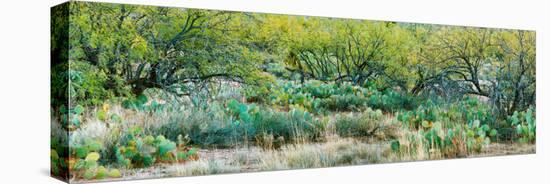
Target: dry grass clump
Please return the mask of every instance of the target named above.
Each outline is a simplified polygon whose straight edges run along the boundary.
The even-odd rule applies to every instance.
[[[207,175],[211,174],[232,173],[239,172],[241,169],[240,165],[234,163],[230,164],[226,163],[226,161],[220,160],[213,160],[199,159],[201,160],[186,163],[186,164],[177,165],[172,168],[176,171],[172,174],[175,176],[186,176]],[[170,172],[169,168],[167,171]]]
[[[371,145],[359,142],[357,140],[349,139],[331,138],[326,143],[318,144],[310,144],[288,145],[278,150],[265,151],[264,155],[260,159],[260,168],[264,170],[293,169],[327,167],[349,165],[375,163],[380,162],[382,159],[380,154],[382,149],[388,149],[380,145]]]

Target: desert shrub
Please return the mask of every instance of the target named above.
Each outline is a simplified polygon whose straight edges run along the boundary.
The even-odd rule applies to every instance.
[[[325,127],[324,123],[318,119],[314,118],[312,114],[306,111],[292,108],[289,112],[280,112],[264,107],[260,107],[254,104],[247,105],[232,100],[228,102],[227,109],[228,113],[234,118],[233,124],[240,129],[246,129],[247,139],[254,138],[256,141],[259,136],[271,135],[277,137],[282,137],[287,141],[291,142],[300,139],[313,140],[320,137],[321,132],[323,132]]]
[[[278,87],[273,84],[274,83],[268,82],[263,82],[259,84],[261,85],[255,86],[250,86],[246,88],[242,89],[244,95],[249,102],[266,103],[270,103],[272,99],[271,98],[271,94],[274,89]]]
[[[220,103],[213,103],[206,109],[200,109],[194,108],[187,111],[183,114],[179,113],[170,118],[170,122],[152,131],[164,134],[169,138],[173,138],[179,134],[186,135],[190,138],[190,143],[204,146],[225,147],[229,147],[248,142],[252,142],[262,140],[264,136],[270,135],[290,143],[299,140],[314,140],[319,139],[326,126],[326,121],[313,117],[313,114],[297,108],[294,108],[287,112],[283,111],[277,111],[263,106],[259,106],[255,104],[246,104],[238,102],[235,100],[231,100],[226,103],[225,108]]]
[[[212,102],[207,109],[199,108],[191,108],[180,111],[175,111],[167,116],[167,123],[161,125],[150,130],[151,132],[164,135],[169,139],[175,140],[179,134],[185,135],[189,138],[190,144],[200,145],[207,147],[225,147],[234,146],[238,143],[244,142],[248,139],[253,137],[254,131],[251,123],[249,122],[251,118],[248,112],[248,106],[243,104],[242,108],[245,108],[241,114],[239,111],[239,103],[235,102],[235,107],[231,111],[229,103],[227,108],[217,102]]]
[[[372,136],[378,129],[382,128],[383,124],[382,119],[383,121],[383,114],[381,110],[373,110],[369,108],[365,112],[361,113],[352,113],[345,115],[339,115],[336,117],[335,128],[336,132],[341,136],[346,137]]]
[[[311,140],[319,137],[324,128],[323,122],[313,117],[313,114],[303,110],[293,108],[288,112],[280,112],[264,107],[260,107],[254,104],[246,104],[240,103],[234,100],[228,101],[227,109],[228,113],[234,118],[233,124],[249,130],[247,138],[255,137],[257,135],[262,136],[268,134],[270,134],[276,137],[282,136],[286,141],[294,141],[299,138]]]
[[[254,135],[254,131],[251,126],[250,120],[250,116],[248,113],[248,109],[242,113],[238,112],[231,112],[231,110],[221,108],[219,104],[212,104],[210,108],[206,110],[196,109],[192,109],[190,114],[188,114],[181,120],[182,132],[183,135],[188,135],[191,141],[191,143],[206,146],[216,146],[227,147],[235,145],[235,144],[244,142]],[[249,108],[246,106],[239,106],[243,108]]]
[[[254,117],[254,126],[257,136],[272,135],[277,138],[282,137],[285,141],[294,142],[301,140],[315,140],[321,137],[322,132],[324,132],[327,123],[314,117],[311,113],[297,109],[293,109],[288,112],[279,112],[265,109],[259,111]]]

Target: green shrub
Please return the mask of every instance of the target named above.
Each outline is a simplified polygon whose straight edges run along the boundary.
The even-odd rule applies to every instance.
[[[243,113],[235,112],[237,117],[230,115],[234,112],[229,112],[225,110],[217,108],[210,108],[206,110],[194,109],[191,110],[191,115],[184,117],[180,120],[181,132],[182,135],[188,135],[192,144],[196,144],[206,146],[217,146],[226,147],[233,146],[237,143],[243,142],[255,135],[250,122],[250,116],[247,111],[243,111]]]
[[[293,142],[301,140],[315,140],[320,138],[326,127],[326,122],[315,118],[309,112],[298,109],[292,109],[288,112],[279,112],[265,109],[259,111],[254,117],[254,128],[257,136],[272,135],[276,137],[283,137],[285,141]]]
[[[359,114],[355,113],[351,113],[346,115],[338,115],[336,118],[335,127],[336,131],[340,136],[345,137],[353,137],[368,136],[372,136],[378,129],[382,128],[382,124],[383,116],[381,110],[373,110],[369,108],[364,112]]]
[[[325,130],[326,125],[326,121],[313,117],[313,114],[298,108],[293,108],[287,112],[274,110],[268,107],[241,103],[235,100],[230,100],[224,106],[216,102],[211,103],[208,109],[200,109],[194,108],[184,115],[177,115],[169,120],[170,122],[153,131],[166,135],[170,138],[175,138],[178,134],[187,135],[191,143],[208,147],[231,147],[242,143],[253,142],[266,135],[271,135],[277,138],[280,137],[287,142],[293,142],[299,140],[317,140]]]

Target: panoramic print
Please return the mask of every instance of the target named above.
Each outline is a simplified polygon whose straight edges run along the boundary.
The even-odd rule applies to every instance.
[[[51,176],[71,183],[139,179],[312,168],[522,154],[536,153],[536,90],[535,31],[320,17],[241,12],[71,1],[51,8]]]

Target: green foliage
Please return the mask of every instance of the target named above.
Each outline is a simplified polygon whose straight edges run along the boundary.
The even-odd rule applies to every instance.
[[[167,110],[167,105],[163,104],[161,104],[156,100],[152,99],[151,101],[145,94],[141,94],[136,97],[127,98],[127,99],[122,101],[122,106],[127,109],[130,109],[138,111],[147,112],[157,112],[155,113],[163,112],[166,108]]]
[[[373,136],[375,132],[383,126],[383,115],[381,110],[373,110],[369,108],[364,112],[358,114],[352,113],[345,115],[339,115],[336,117],[335,128],[338,135],[345,137],[356,137]]]
[[[170,8],[166,9],[147,6],[125,5],[113,5],[85,2],[71,2],[69,21],[70,30],[69,39],[69,59],[71,66],[82,80],[72,82],[70,92],[80,102],[87,105],[92,104],[98,104],[102,101],[116,97],[129,97],[141,95],[145,89],[157,88],[169,91],[177,95],[193,93],[200,93],[199,90],[184,90],[185,87],[197,88],[203,85],[211,84],[213,79],[221,79],[243,83],[256,84],[265,80],[265,76],[259,68],[265,58],[264,51],[250,46],[251,40],[237,38],[249,35],[243,32],[253,29],[254,20],[248,20],[240,15],[225,12]],[[174,52],[185,53],[185,57]],[[239,29],[242,31],[226,31]]]
[[[271,135],[275,137],[280,137],[289,143],[304,140],[315,140],[319,139],[326,128],[327,121],[320,118],[315,118],[313,114],[300,109],[292,109],[287,112],[276,111],[267,107],[254,104],[247,104],[241,103],[235,100],[229,100],[224,107],[218,103],[213,103],[205,110],[199,108],[193,109],[189,112],[193,116],[177,117],[174,121],[160,128],[159,132],[165,133],[169,137],[176,138],[177,134],[188,135],[189,143],[207,146],[227,147],[244,142],[253,142],[265,135]]]
[[[325,83],[313,80],[302,84],[295,84],[292,82],[283,83],[281,89],[272,94],[273,104],[280,105],[286,107],[291,106],[304,109],[311,112],[325,114],[329,111],[359,111],[364,110],[368,107],[375,108],[390,112],[402,109],[411,109],[417,106],[417,99],[411,96],[396,92],[388,88],[382,92],[377,89],[372,85],[367,88],[362,87],[346,83],[342,84],[334,83]]]
[[[519,141],[520,142],[524,143],[533,142],[536,140],[536,122],[535,118],[534,109],[530,108],[525,111],[520,112],[516,111],[510,116],[508,116],[507,120],[509,124],[513,127],[515,127],[515,130],[516,136]]]
[[[84,145],[76,145],[72,147],[71,151],[71,155],[68,161],[68,167],[72,176],[78,178],[83,178],[88,180],[95,179],[117,178],[121,177],[120,171],[117,169],[108,169],[102,165],[100,163],[101,154],[100,153],[104,148],[102,144],[98,141],[87,139]],[[53,150],[52,153],[53,156]]]
[[[364,90],[364,94],[366,92],[369,99],[367,103],[370,107],[381,109],[390,112],[394,112],[398,110],[407,109],[415,109],[418,105],[418,99],[410,95],[405,94],[397,92],[393,90],[388,89],[381,92],[377,90],[371,86],[368,90]]]
[[[163,162],[173,163],[185,161],[190,159],[189,155],[196,156],[197,154],[194,149],[186,150],[187,149],[183,143],[179,145],[161,135],[154,137],[150,135],[144,135],[140,127],[135,127],[129,131],[125,139],[125,144],[117,147],[115,153],[116,159],[119,165],[128,168],[138,168],[149,167],[156,163]],[[188,155],[185,157],[181,157],[181,155]]]
[[[397,119],[403,123],[405,127],[413,128],[417,129],[422,128],[430,128],[432,127],[434,122],[438,120],[437,109],[432,107],[419,106],[416,110],[411,111],[407,111],[400,113],[397,117]]]
[[[429,100],[416,108],[415,110],[399,112],[397,118],[406,127],[417,129],[422,128],[430,128],[434,122],[439,121],[452,126],[458,122],[462,122],[467,125],[472,126],[475,121],[481,125],[495,125],[496,119],[488,105],[471,98],[466,98],[461,101],[444,104],[445,102],[436,99],[434,100]]]
[[[104,99],[109,99],[115,97],[115,91],[110,91],[105,89],[108,84],[108,76],[103,72],[95,68],[88,63],[77,61],[72,61],[70,70],[68,72],[69,84],[68,88],[69,92],[69,97],[72,101],[77,102],[84,105],[98,105],[102,103]],[[123,92],[117,92],[116,94],[121,95],[127,95]],[[120,91],[124,90],[126,88],[124,86],[120,86]]]
[[[392,142],[391,140],[390,146],[392,151],[397,152],[401,151],[400,150],[400,146],[401,148],[400,142],[397,140],[393,140]]]
[[[108,143],[90,139],[68,146],[53,138],[51,151],[52,173],[62,176],[66,170],[75,170],[73,178],[96,179],[120,177],[124,174],[110,166],[114,165],[130,168],[144,168],[160,163],[175,163],[198,159],[198,150],[189,146],[214,147],[235,147],[250,144],[277,149],[283,144],[321,141],[333,130],[341,137],[366,138],[395,125],[404,135],[398,138],[392,137],[388,147],[398,156],[421,153],[428,156],[461,157],[480,152],[491,142],[506,140],[532,144],[536,142],[535,101],[535,33],[528,31],[471,28],[312,17],[288,16],[129,5],[114,5],[71,1],[71,8],[65,10],[69,21],[52,17],[52,109],[64,128],[70,131],[80,130],[88,119],[103,121],[116,139]],[[130,112],[140,118],[167,121],[141,124],[132,119],[122,120]],[[126,109],[109,110],[109,104]],[[342,162],[352,163],[344,158]]]
[[[279,112],[268,110],[262,110],[254,115],[254,123],[253,125],[257,136],[268,135],[272,135],[275,137],[281,137],[289,143],[304,140],[316,140],[320,138],[326,127],[326,122],[320,119],[314,118],[311,113],[298,109],[292,109],[288,112]]]
[[[51,171],[54,175],[58,176],[62,176],[66,171],[68,166],[64,159],[65,158],[60,157],[56,150],[55,149],[51,149],[50,156],[51,167]]]
[[[85,109],[82,105],[77,105],[71,108],[67,108],[65,105],[61,105],[59,110],[60,114],[60,120],[63,127],[68,129],[69,130],[73,130],[81,126],[82,124],[82,117],[85,110]]]

